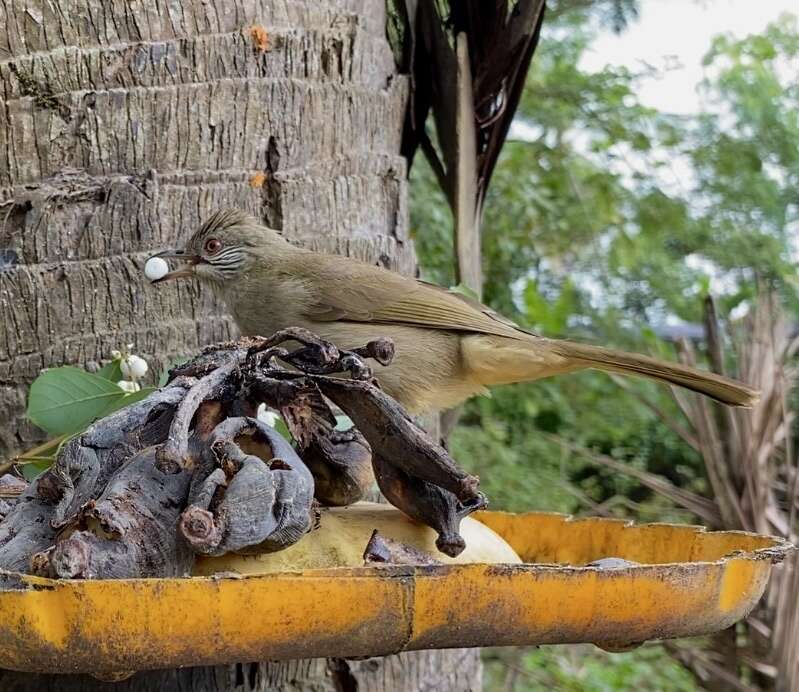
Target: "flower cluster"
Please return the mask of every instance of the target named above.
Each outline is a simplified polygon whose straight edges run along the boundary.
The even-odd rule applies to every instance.
[[[148,364],[144,359],[130,352],[133,348],[133,344],[128,344],[125,350],[121,352],[116,350],[111,353],[113,359],[119,361],[120,370],[124,379],[118,380],[117,385],[123,390],[129,392],[137,392],[141,388],[139,382],[146,374],[148,370]]]

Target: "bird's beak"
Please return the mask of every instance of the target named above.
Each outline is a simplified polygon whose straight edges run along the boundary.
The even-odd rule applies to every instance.
[[[171,279],[191,277],[194,275],[194,267],[204,260],[199,255],[189,255],[183,250],[167,250],[152,256],[164,259],[178,259],[183,261],[183,264],[176,269],[168,273],[162,277],[151,282],[154,283],[160,283]]]

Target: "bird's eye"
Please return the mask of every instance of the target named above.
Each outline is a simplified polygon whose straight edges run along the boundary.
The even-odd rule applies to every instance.
[[[210,238],[205,242],[204,247],[205,252],[209,255],[213,255],[217,253],[221,250],[222,246],[222,242],[215,238]]]

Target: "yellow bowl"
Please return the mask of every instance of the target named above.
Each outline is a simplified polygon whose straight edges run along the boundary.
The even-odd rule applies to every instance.
[[[498,533],[520,556],[525,564],[448,564],[429,566],[347,567],[180,579],[90,580],[54,580],[0,572],[0,667],[22,671],[107,674],[144,669],[292,658],[377,656],[413,649],[592,642],[612,649],[651,639],[705,634],[726,628],[749,613],[764,591],[773,564],[783,559],[793,546],[778,538],[739,532],[706,532],[700,527],[654,524],[637,526],[609,519],[576,519],[554,514],[482,512],[474,516]],[[585,565],[608,556],[638,563],[610,569]]]

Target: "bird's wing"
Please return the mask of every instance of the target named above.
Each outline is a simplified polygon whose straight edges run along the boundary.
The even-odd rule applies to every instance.
[[[304,310],[304,316],[313,321],[351,321],[381,324],[404,324],[428,328],[491,334],[521,339],[526,333],[513,323],[477,301],[435,285],[402,276],[381,268],[325,255],[311,278],[310,285],[311,302]]]
[[[495,321],[517,332],[532,333],[523,329],[510,319],[498,313],[491,308],[464,294],[432,283],[416,279],[416,283],[454,298]]]

